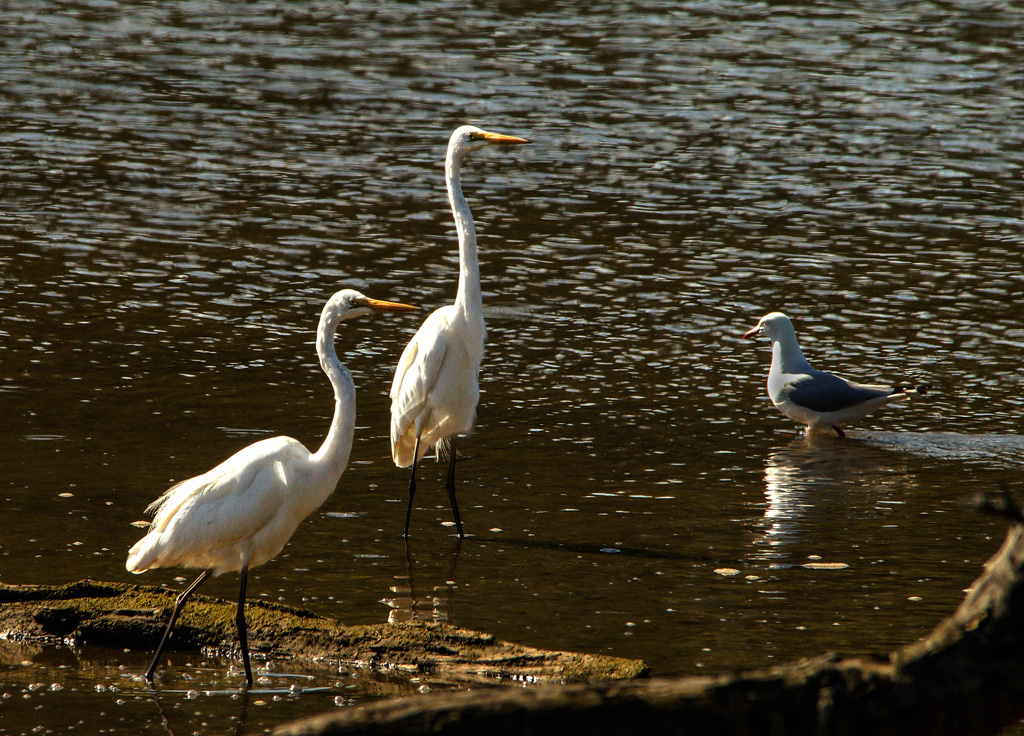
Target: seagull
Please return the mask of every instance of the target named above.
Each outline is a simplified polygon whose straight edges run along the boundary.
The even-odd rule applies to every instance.
[[[906,385],[887,386],[862,384],[847,380],[831,373],[815,370],[806,360],[799,346],[792,321],[782,312],[772,312],[761,318],[756,327],[746,332],[743,337],[751,338],[764,333],[772,342],[772,360],[767,382],[768,394],[774,405],[786,416],[806,426],[806,433],[835,431],[840,437],[846,437],[840,425],[859,420],[885,404],[906,398],[909,394],[925,394],[929,387],[925,385],[912,386]]]

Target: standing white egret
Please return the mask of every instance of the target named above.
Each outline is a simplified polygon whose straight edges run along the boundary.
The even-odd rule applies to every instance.
[[[348,462],[354,436],[356,396],[351,373],[338,359],[333,342],[339,321],[379,311],[414,311],[414,306],[372,299],[354,290],[342,290],[333,295],[324,306],[317,331],[316,351],[335,392],[335,411],[329,431],[317,453],[310,453],[298,440],[285,436],[264,439],[241,450],[210,471],[174,485],[146,509],[155,516],[146,535],[131,548],[125,568],[134,574],[161,567],[180,566],[205,570],[177,597],[168,623],[145,678],[151,679],[182,607],[198,587],[210,577],[235,570],[241,574],[236,622],[247,682],[252,685],[244,607],[248,569],[273,559],[289,540],[299,523],[331,496]]]
[[[409,485],[409,498],[404,535],[408,536],[416,479],[416,465],[431,446],[435,447],[439,459],[446,453],[449,461],[446,486],[459,536],[464,536],[455,493],[456,436],[471,431],[479,397],[478,373],[483,354],[485,334],[475,228],[470,209],[461,189],[460,170],[465,157],[471,152],[489,145],[523,144],[529,142],[523,138],[487,132],[473,126],[462,126],[454,131],[449,141],[445,163],[446,186],[459,240],[460,272],[455,304],[436,309],[424,322],[405,349],[397,366],[391,390],[391,439],[393,460],[398,467],[412,467]]]
[[[772,343],[772,360],[767,381],[768,394],[773,403],[785,416],[806,425],[806,433],[834,431],[841,437],[846,436],[840,425],[858,420],[891,401],[903,399],[913,393],[924,394],[929,386],[896,386],[866,385],[847,380],[836,375],[813,369],[802,354],[791,320],[782,312],[773,312],[761,318],[755,327],[744,334],[744,339],[765,333]]]

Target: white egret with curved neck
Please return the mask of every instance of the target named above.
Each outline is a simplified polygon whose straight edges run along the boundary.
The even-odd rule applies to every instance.
[[[458,235],[460,271],[455,303],[438,309],[427,318],[404,350],[396,369],[391,390],[391,439],[393,460],[398,467],[411,467],[409,495],[404,535],[408,536],[416,479],[416,465],[431,446],[436,447],[438,459],[447,454],[448,460],[446,487],[459,537],[464,535],[455,492],[456,437],[472,429],[479,397],[478,373],[483,354],[485,333],[475,227],[469,206],[462,192],[460,174],[462,164],[468,153],[490,145],[507,145],[528,143],[522,138],[488,132],[473,126],[462,126],[454,131],[448,145],[445,166],[446,185]]]
[[[244,448],[208,472],[176,484],[146,509],[154,516],[147,533],[130,550],[125,569],[135,574],[171,565],[204,570],[176,599],[171,616],[145,677],[151,680],[174,624],[187,600],[208,577],[239,570],[240,584],[236,621],[247,683],[252,684],[244,609],[248,570],[275,557],[291,537],[298,524],[331,495],[347,465],[354,436],[356,395],[351,373],[339,360],[333,343],[339,322],[376,311],[409,311],[417,307],[373,299],[348,288],[333,295],[324,306],[317,331],[316,348],[320,363],[334,388],[335,406],[332,424],[318,452],[310,453],[298,440],[285,436],[264,439]]]

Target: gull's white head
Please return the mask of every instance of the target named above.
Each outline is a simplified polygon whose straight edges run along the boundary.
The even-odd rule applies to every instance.
[[[795,336],[795,330],[790,319],[784,314],[780,312],[773,312],[762,317],[756,326],[743,335],[744,338],[751,338],[763,334],[767,336],[774,342],[784,336]]]

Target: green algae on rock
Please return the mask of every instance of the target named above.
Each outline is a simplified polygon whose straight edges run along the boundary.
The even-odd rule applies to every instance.
[[[246,603],[251,651],[256,658],[282,658],[308,661],[311,666],[347,663],[418,675],[429,674],[433,679],[455,682],[503,681],[576,682],[611,679],[632,679],[648,675],[648,667],[642,661],[599,655],[542,650],[498,640],[495,636],[439,623],[408,623],[349,626],[305,610],[257,600]],[[157,645],[178,592],[165,586],[147,586],[85,580],[58,586],[0,584],[0,636],[11,639],[147,648]],[[235,602],[196,594],[184,610],[168,646],[173,649],[205,649],[229,655],[236,651]]]

